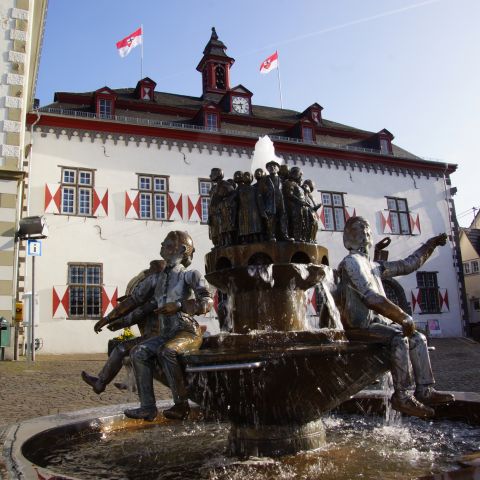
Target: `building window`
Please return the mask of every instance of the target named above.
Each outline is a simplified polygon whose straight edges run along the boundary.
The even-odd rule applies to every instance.
[[[402,234],[409,235],[411,234],[408,207],[406,199],[390,197],[387,197],[387,206],[390,214],[391,226],[392,234]]]
[[[208,223],[208,217],[210,198],[210,191],[213,183],[209,180],[203,179],[199,179],[199,190],[201,206],[201,223]]]
[[[416,272],[417,282],[417,286],[420,291],[420,308],[423,313],[440,313],[439,291],[438,287],[437,274],[436,272]]]
[[[302,137],[304,142],[313,143],[314,140],[313,129],[312,127],[311,127],[306,126],[302,127]]]
[[[143,219],[158,220],[167,220],[167,204],[168,182],[168,176],[158,176],[138,174],[139,204],[139,218]]]
[[[211,113],[207,112],[206,115],[206,128],[210,130],[216,130],[217,128],[217,121],[218,117],[216,113]]]
[[[389,142],[387,139],[383,138],[381,138],[380,141],[380,149],[381,153],[388,154],[390,153]]]
[[[471,267],[472,273],[478,273],[479,271],[479,262],[476,260],[475,260],[471,262]]]
[[[471,272],[470,268],[470,264],[469,262],[465,262],[463,265],[465,275],[466,274],[470,274]]]
[[[113,111],[113,107],[112,100],[104,98],[99,98],[98,103],[98,115],[102,118],[108,118],[112,116]]]
[[[480,310],[480,300],[478,299],[473,299],[473,307],[475,311],[476,309],[476,311]]]
[[[102,264],[78,263],[73,263],[68,265],[69,307],[69,317],[76,318],[101,318],[101,301],[102,279]]]
[[[336,192],[321,192],[322,203],[323,207],[325,230],[338,231],[343,231],[345,223],[345,213],[344,208],[345,206],[343,194]]]
[[[92,200],[94,181],[94,171],[81,169],[62,167],[61,190],[61,214],[73,215],[92,216]]]

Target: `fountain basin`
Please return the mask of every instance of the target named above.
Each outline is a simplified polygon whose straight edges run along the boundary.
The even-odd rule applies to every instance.
[[[319,448],[325,444],[325,434],[320,416],[373,382],[380,375],[389,369],[389,352],[383,345],[347,341],[344,332],[339,330],[324,329],[314,332],[260,332],[245,335],[235,334],[208,337],[199,351],[184,355],[183,359],[190,398],[197,403],[205,417],[231,421],[231,427],[229,447],[232,454],[239,456],[274,456],[294,453],[298,451]]]
[[[293,478],[336,480],[345,480],[360,475],[367,480],[409,478],[463,480],[477,479],[480,474],[477,454],[472,453],[472,445],[478,447],[479,429],[455,422],[432,421],[426,422],[405,417],[404,425],[384,427],[374,406],[383,405],[379,392],[363,392],[344,405],[350,409],[356,405],[361,416],[337,415],[326,418],[328,446],[320,450],[272,459],[242,461],[224,456],[227,445],[228,427],[219,423],[202,420],[199,410],[194,408],[192,418],[185,422],[171,422],[160,416],[153,424],[126,419],[121,412],[132,405],[119,405],[34,419],[11,427],[6,436],[5,447],[7,469],[12,478],[79,479],[85,480],[103,478],[115,479],[126,478],[215,478],[221,480],[236,478],[262,479]],[[462,417],[475,425],[479,425],[480,394],[454,392],[459,401],[453,402],[448,409],[448,418]],[[168,402],[157,402],[160,409],[168,406]],[[451,450],[450,445],[458,442],[456,452]],[[368,415],[362,410],[369,404]],[[358,431],[360,436],[349,438]]]

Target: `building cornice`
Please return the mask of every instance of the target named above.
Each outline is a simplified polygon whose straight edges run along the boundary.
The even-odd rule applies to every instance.
[[[229,134],[218,131],[194,130],[185,129],[159,126],[138,125],[94,118],[83,118],[55,115],[42,113],[35,130],[44,134],[66,135],[70,140],[73,135],[83,141],[87,139],[91,141],[99,140],[103,142],[112,141],[116,144],[120,141],[128,145],[131,141],[137,145],[144,144],[149,147],[153,145],[169,148],[207,150],[210,154],[214,151],[220,153],[246,155],[250,158],[253,153],[258,138],[254,136],[246,136]],[[316,164],[330,168],[355,170],[354,169],[401,175],[438,177],[452,173],[457,169],[455,165],[419,159],[411,159],[371,152],[351,151],[345,145],[345,149],[315,144],[304,143],[272,136],[277,156],[284,158],[288,163]],[[27,124],[32,124],[37,118],[36,114],[30,113],[27,117]]]

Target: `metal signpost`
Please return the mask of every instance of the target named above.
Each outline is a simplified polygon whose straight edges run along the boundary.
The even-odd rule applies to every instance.
[[[35,240],[29,239],[27,242],[27,256],[32,256],[32,273],[31,290],[30,315],[29,321],[30,325],[30,332],[28,344],[31,355],[31,361],[34,362],[35,360],[35,320],[34,316],[35,308],[35,258],[42,255],[42,244],[40,240]]]

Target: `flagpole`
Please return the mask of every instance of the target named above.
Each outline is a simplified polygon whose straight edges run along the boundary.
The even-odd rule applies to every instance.
[[[141,32],[142,36],[141,49],[141,72],[140,79],[143,79],[143,47],[144,37],[143,24],[141,24]]]
[[[283,109],[283,101],[281,85],[280,70],[280,64],[278,54],[278,53],[276,50],[277,56],[277,74],[279,90],[280,102],[281,109]]]

